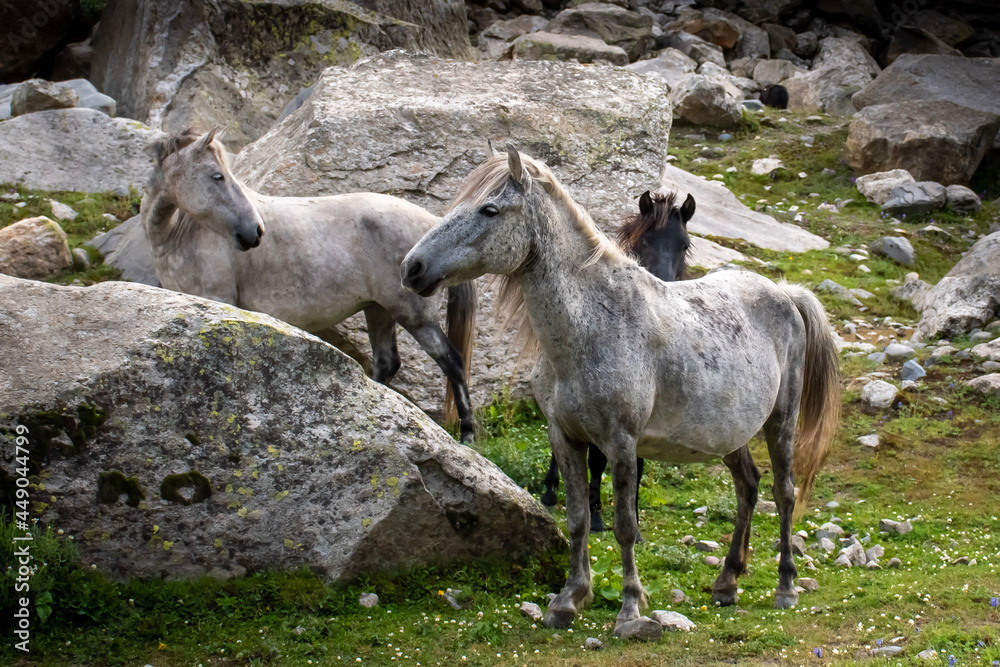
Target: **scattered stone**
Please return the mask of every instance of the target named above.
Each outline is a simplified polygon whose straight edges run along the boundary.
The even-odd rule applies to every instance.
[[[776,504],[774,501],[758,500],[755,510],[755,514],[773,514],[777,512]]]
[[[910,346],[900,343],[891,343],[885,348],[885,352],[888,357],[894,360],[903,359],[911,359],[916,356],[916,351]]]
[[[687,535],[681,538],[681,543],[687,546],[691,546],[696,543],[696,539],[691,535]]]
[[[814,592],[819,589],[819,585],[816,579],[810,578],[801,577],[797,579],[797,585],[804,589],[806,591]]]
[[[899,522],[887,519],[882,519],[879,523],[879,531],[900,534],[900,535],[908,533],[912,531],[912,526],[909,520]]]
[[[964,382],[963,384],[976,390],[982,393],[993,394],[1000,394],[1000,373],[995,372],[985,375]]]
[[[777,84],[789,78],[795,74],[797,69],[793,64],[787,60],[771,59],[773,60],[762,60],[757,63],[754,69],[752,78],[763,86]]]
[[[872,293],[860,288],[850,288],[849,292],[860,299],[869,299],[874,297],[875,295]]]
[[[84,248],[79,248],[79,247],[72,250],[72,255],[74,268],[79,271],[89,270],[91,267],[91,262],[89,254]]]
[[[814,291],[831,294],[839,300],[848,302],[861,307],[864,304],[845,287],[827,278],[814,288]]]
[[[902,379],[904,382],[909,381],[914,382],[926,376],[926,371],[917,361],[910,359],[902,366]]]
[[[718,567],[721,562],[719,558],[711,555],[704,558],[704,563],[709,566],[714,567]]]
[[[689,632],[697,627],[692,621],[682,614],[672,611],[657,610],[650,613],[651,618],[656,621],[667,631],[680,631]]]
[[[935,225],[931,224],[917,230],[917,234],[922,237],[933,238],[941,240],[948,240],[952,238],[951,234],[945,230]],[[956,186],[948,186],[952,188]]]
[[[937,651],[929,648],[918,653],[917,657],[925,661],[936,660],[938,655]]]
[[[852,567],[852,563],[850,557],[847,555],[842,553],[834,560],[833,565],[836,567],[844,568],[848,568]]]
[[[883,210],[895,215],[918,214],[927,213],[938,209],[945,205],[946,199],[946,188],[938,183],[931,181],[905,183],[894,188],[889,197],[882,206]]]
[[[900,264],[907,266],[914,264],[915,260],[915,251],[907,238],[903,237],[881,237],[870,244],[869,249],[872,254],[886,257]]]
[[[56,85],[73,90],[79,97],[76,107],[93,109],[112,117],[116,116],[117,104],[113,98],[98,91],[96,87],[88,80],[83,78],[61,81]]]
[[[765,175],[770,174],[779,169],[783,169],[784,167],[783,163],[780,159],[772,158],[763,158],[761,159],[757,159],[752,162],[751,171],[754,175]]]
[[[862,389],[862,401],[870,407],[882,409],[890,407],[896,396],[897,392],[896,387],[886,381],[880,380],[874,380],[866,384]]]
[[[899,655],[904,652],[904,647],[889,645],[887,646],[878,647],[871,650],[871,655],[874,657],[893,657]]]
[[[359,603],[362,607],[370,609],[376,607],[380,601],[376,593],[362,593],[359,599]]]
[[[678,589],[671,589],[672,601],[673,605],[679,605],[689,601],[688,597],[682,590]]]
[[[827,538],[833,540],[841,538],[845,532],[843,528],[835,523],[831,522],[823,523],[815,534],[818,539]]]
[[[546,32],[575,36],[595,36],[605,43],[621,49],[626,53],[629,61],[635,61],[645,56],[655,40],[652,30],[654,20],[651,15],[631,11],[613,4],[598,2],[587,2],[563,10],[556,15],[545,28]]]
[[[876,172],[859,176],[855,182],[856,187],[866,199],[870,202],[882,205],[890,198],[892,192],[896,187],[916,181],[906,169],[894,169],[886,171]]]
[[[845,547],[840,551],[841,555],[846,555],[850,560],[852,565],[861,567],[868,563],[864,549],[860,542],[856,540],[852,540],[850,546]]]
[[[478,36],[477,47],[485,59],[491,60],[511,57],[512,41],[523,35],[544,30],[549,22],[541,16],[523,15],[513,19],[496,21],[484,29]]]
[[[627,65],[629,61],[628,55],[622,48],[605,43],[601,39],[584,35],[570,35],[539,31],[521,36],[513,42],[512,60],[556,60],[567,61],[574,60],[580,63],[606,63],[612,65]]]
[[[887,569],[900,569],[902,566],[902,562],[899,558],[893,557],[887,563]]]
[[[0,230],[0,273],[20,278],[39,280],[50,278],[72,267],[73,261],[66,234],[58,223],[44,216],[40,216],[19,221]],[[6,124],[14,121],[5,121],[1,124]]]
[[[588,637],[585,641],[585,649],[594,651],[601,650],[604,646],[602,640],[592,637]]]
[[[959,565],[968,565],[971,559],[967,556],[962,556],[954,559],[950,561],[950,564],[954,566]]]
[[[738,96],[734,95],[720,79],[698,74],[687,78],[671,91],[669,99],[674,111],[674,118],[685,120],[696,125],[706,125],[723,128],[734,128],[741,122],[742,114]]]
[[[867,561],[878,560],[883,557],[885,553],[885,549],[880,545],[875,545],[865,551],[865,556]]]
[[[708,62],[712,62],[722,67],[726,66],[725,58],[721,48],[695,35],[683,30],[667,30],[664,35],[664,40],[667,46],[678,50],[694,60],[700,65]]]
[[[878,434],[870,434],[863,436],[857,438],[857,442],[862,445],[869,448],[874,449],[878,448],[880,441]]]
[[[519,610],[523,615],[535,621],[540,621],[543,617],[543,612],[538,604],[530,602],[523,602],[520,607]]]
[[[633,71],[640,73],[653,74],[665,81],[671,90],[676,87],[695,72],[698,66],[697,62],[680,51],[673,48],[666,48],[654,58],[637,61],[627,66]]]
[[[664,628],[660,623],[647,617],[640,617],[640,618],[622,623],[616,625],[614,633],[615,637],[626,639],[630,639],[638,641],[653,642],[659,641],[662,635]]]
[[[708,507],[706,506],[702,506],[702,507],[697,508],[692,512],[696,515],[698,515],[702,516],[706,515],[708,511]]]
[[[694,544],[696,550],[703,552],[713,552],[719,549],[720,545],[717,542],[709,540],[700,540]]]
[[[11,100],[11,117],[16,117],[32,113],[51,110],[66,109],[75,107],[79,101],[79,97],[73,89],[41,79],[30,79],[20,84],[13,92]]]
[[[53,216],[61,220],[73,221],[78,216],[77,212],[69,206],[55,200],[50,199],[49,202]]]
[[[820,548],[827,552],[831,552],[835,550],[836,546],[834,542],[827,537],[820,537],[818,540],[818,544]]]
[[[977,194],[969,188],[962,185],[949,185],[946,189],[946,207],[960,214],[970,214],[974,213],[980,209],[982,204],[981,200]]]

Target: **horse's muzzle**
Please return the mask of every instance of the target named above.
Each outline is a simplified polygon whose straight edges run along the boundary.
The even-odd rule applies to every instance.
[[[401,279],[401,283],[404,288],[421,296],[426,297],[433,295],[442,281],[442,279],[429,276],[426,264],[416,259],[412,259],[406,258],[400,267]]]
[[[258,224],[252,234],[246,234],[239,232],[236,233],[236,239],[238,245],[243,252],[257,247],[261,244],[261,240],[264,234],[263,226]]]

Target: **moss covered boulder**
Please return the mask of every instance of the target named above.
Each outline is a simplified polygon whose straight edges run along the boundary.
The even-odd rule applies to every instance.
[[[73,537],[84,560],[117,577],[231,576],[254,570],[308,567],[333,581],[431,563],[453,563],[475,559],[524,558],[563,547],[564,540],[544,508],[488,461],[457,442],[405,399],[366,378],[357,364],[326,343],[278,321],[221,304],[145,286],[110,282],[87,288],[69,288],[0,276],[0,437],[5,455],[0,472],[0,498],[9,506],[19,462],[13,459],[15,434],[26,429],[32,515]]]

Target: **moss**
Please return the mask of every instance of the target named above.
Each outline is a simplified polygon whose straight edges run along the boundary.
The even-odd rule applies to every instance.
[[[170,502],[176,502],[186,506],[195,503],[203,502],[212,496],[212,489],[209,480],[197,471],[191,471],[187,473],[166,476],[161,484],[160,491],[161,498]],[[183,488],[193,488],[193,494],[190,501],[178,492]]]
[[[98,479],[97,498],[99,502],[107,504],[115,504],[123,493],[127,495],[126,504],[135,509],[146,496],[136,477],[126,477],[121,471],[101,472]]]

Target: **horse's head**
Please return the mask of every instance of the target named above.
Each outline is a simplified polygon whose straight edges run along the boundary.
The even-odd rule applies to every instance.
[[[543,187],[534,182],[539,174],[534,162],[524,161],[516,149],[508,145],[507,153],[494,155],[472,172],[456,197],[453,207],[439,226],[429,232],[409,251],[400,267],[402,286],[425,297],[433,294],[439,287],[456,285],[489,273],[506,275],[514,272],[525,263],[531,251],[533,232],[528,222],[541,203]]]
[[[686,274],[686,255],[691,243],[685,226],[695,212],[695,199],[689,194],[681,207],[676,207],[674,195],[667,196],[647,191],[639,197],[639,213],[628,218],[617,233],[619,244],[627,251],[635,256],[641,265],[658,278],[668,282],[683,279]]]
[[[153,146],[161,187],[165,188],[172,202],[192,219],[226,238],[232,239],[238,249],[245,251],[260,245],[264,230],[262,219],[243,187],[230,171],[223,147],[216,139],[218,127],[199,137],[189,130]]]

